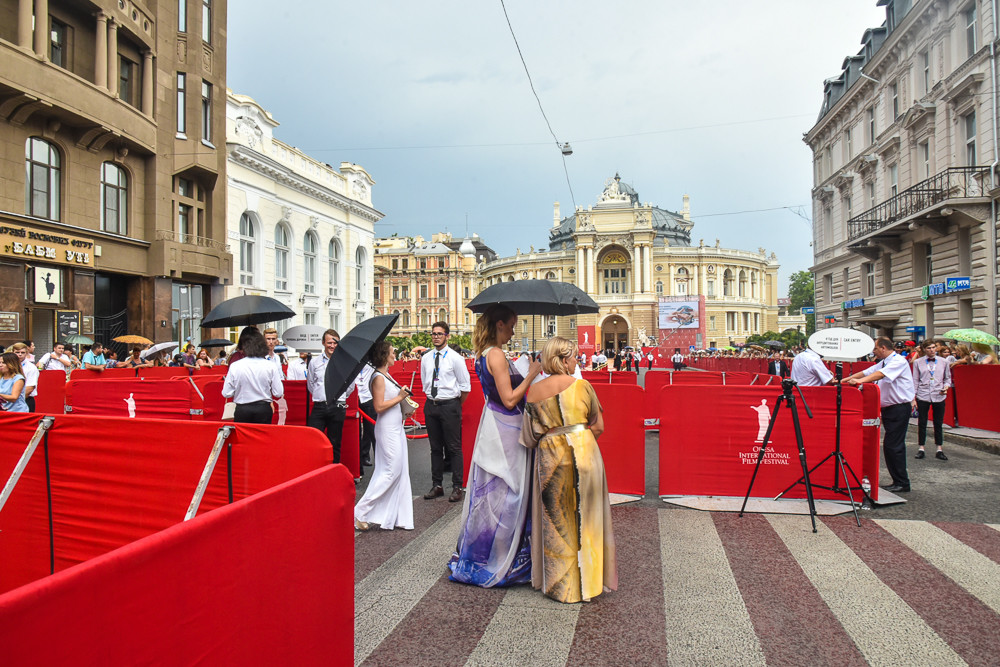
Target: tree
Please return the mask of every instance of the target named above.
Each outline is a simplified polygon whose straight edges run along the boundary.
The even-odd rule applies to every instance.
[[[803,270],[795,273],[790,276],[788,296],[789,296],[789,314],[794,313],[804,307],[815,307],[814,275],[810,272]],[[815,330],[815,314],[806,314],[806,336],[811,335]]]

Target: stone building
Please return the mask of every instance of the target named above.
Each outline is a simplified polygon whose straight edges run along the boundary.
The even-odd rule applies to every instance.
[[[777,262],[774,254],[722,248],[718,240],[712,245],[691,246],[692,219],[687,195],[680,212],[672,212],[640,201],[637,192],[617,176],[608,180],[596,204],[576,211],[564,219],[556,202],[548,249],[535,249],[487,262],[479,272],[483,288],[501,281],[540,278],[576,284],[600,305],[600,313],[570,317],[521,317],[514,347],[537,349],[543,339],[556,334],[579,341],[584,350],[599,347],[618,349],[627,345],[659,345],[663,347],[719,347],[744,341],[747,336],[777,327]]]
[[[813,218],[817,326],[859,326],[869,333],[904,338],[938,335],[955,327],[997,328],[997,183],[994,169],[998,158],[994,2],[879,0],[886,9],[886,22],[863,33],[859,52],[844,59],[840,74],[825,81],[823,101],[817,122],[804,137],[814,155]]]
[[[343,161],[338,170],[273,137],[278,122],[252,98],[227,91],[226,139],[228,158],[228,233],[233,249],[235,267],[233,282],[226,295],[258,294],[272,296],[297,312],[296,318],[274,323],[279,332],[296,324],[313,324],[336,329],[342,334],[373,313],[373,226],[383,215],[372,206],[373,178],[359,165]]]
[[[399,317],[391,335],[408,336],[421,331],[429,333],[434,321],[448,321],[453,334],[470,334],[476,318],[464,307],[479,291],[479,269],[483,263],[496,259],[496,253],[476,235],[458,240],[448,233],[433,234],[429,244],[421,236],[380,238],[375,241],[375,257],[376,277],[374,293],[375,309],[380,314],[397,313]]]
[[[223,285],[232,278],[231,255],[226,244],[224,183],[225,175],[223,94],[226,76],[226,0],[135,2],[128,0],[0,0],[0,271],[0,343],[31,337],[43,352],[55,338],[82,331],[106,342],[113,336],[134,332],[158,341],[199,333],[197,321],[223,294]]]

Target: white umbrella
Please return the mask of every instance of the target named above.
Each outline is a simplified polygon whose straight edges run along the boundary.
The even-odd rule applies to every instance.
[[[152,346],[146,350],[140,353],[140,358],[144,359],[165,350],[172,350],[178,348],[177,342],[173,341],[168,341],[170,342],[159,343]]]

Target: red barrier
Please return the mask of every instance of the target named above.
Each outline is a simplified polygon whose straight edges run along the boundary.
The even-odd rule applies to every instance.
[[[626,384],[637,385],[638,380],[637,377],[637,373],[633,371],[618,371],[611,374],[611,382],[614,384]]]
[[[66,372],[57,370],[46,370],[39,373],[38,395],[36,399],[36,412],[44,414],[64,414],[65,398]]]
[[[6,665],[133,664],[350,664],[353,659],[353,608],[354,546],[351,526],[354,486],[342,467],[325,467],[225,508],[169,528],[72,569],[0,596],[0,640]]]
[[[221,423],[174,421],[57,415],[43,445],[39,446],[0,516],[0,591],[5,591],[50,574],[46,455],[50,472],[54,567],[58,572],[179,522],[183,518],[214,443]],[[243,498],[330,463],[330,443],[315,429],[238,424],[230,437],[234,499]],[[0,414],[0,473],[5,478],[14,467],[39,423],[39,416],[25,413]],[[203,513],[228,503],[226,451],[217,463],[200,508]]]
[[[193,387],[187,380],[172,379],[160,380],[133,379],[71,380],[66,386],[66,397],[67,411],[83,416],[112,416],[124,418],[186,420],[191,420]]]
[[[361,476],[360,455],[360,423],[358,403],[358,392],[354,391],[348,398],[348,404],[341,442],[341,458],[340,463],[346,466],[356,480]],[[332,449],[330,459],[332,462]]]
[[[188,370],[182,367],[142,367],[136,369],[138,377],[142,378],[157,379],[166,379],[183,374]]]
[[[485,397],[481,385],[477,379],[473,379],[471,391],[462,407],[462,433],[463,471],[463,484],[468,480],[472,457],[474,452],[475,441],[483,411],[485,407]]]
[[[993,431],[1000,431],[1000,412],[997,408],[997,397],[1000,386],[1000,365],[958,365],[951,368],[953,379],[957,418],[959,424],[964,427],[975,428]]]
[[[589,370],[582,370],[581,375],[583,379],[589,381],[592,385],[603,384],[609,384],[611,372],[604,370],[597,371]]]
[[[743,496],[750,481],[764,429],[781,390],[776,387],[738,386],[670,386],[660,390],[660,495],[696,495]],[[779,414],[753,493],[754,497],[773,497],[802,476],[790,411],[785,404]],[[804,387],[801,392],[815,416],[810,421],[800,403],[798,409],[810,468],[834,449],[836,402],[835,388],[830,387]],[[862,470],[862,403],[860,391],[843,393],[841,448],[854,472]],[[817,484],[832,485],[834,465],[828,462],[810,477]],[[815,488],[816,498],[841,499],[845,497]],[[791,498],[804,498],[804,486],[798,485],[787,494]],[[767,412],[760,417],[755,408],[764,408]]]
[[[311,398],[308,393],[307,381],[303,380],[283,381],[284,394],[283,399],[276,402],[276,409],[272,421],[272,425],[286,425],[305,426],[307,421],[307,407],[311,410]],[[282,421],[282,411],[284,413]]]
[[[645,433],[642,415],[635,407],[642,404],[644,390],[636,385],[618,384],[593,385],[603,409],[605,431],[597,441],[604,461],[609,492],[644,496],[645,494]]]
[[[136,377],[136,369],[132,368],[116,368],[108,368],[103,371],[98,371],[87,369],[76,369],[70,372],[70,380],[101,379],[105,378],[110,379],[119,379],[132,378]]]
[[[215,365],[217,366],[205,367],[198,367],[193,371],[192,375],[196,377],[201,376],[225,376],[228,370],[228,365]]]
[[[224,411],[226,400],[221,394],[224,384],[224,378],[217,378],[211,382],[198,386],[202,391],[204,397],[203,402],[203,420],[208,421],[217,421],[221,420]]]
[[[881,427],[881,418],[880,391],[877,385],[869,383],[856,386],[861,390],[863,405],[863,462],[861,471],[855,469],[857,476],[867,475],[872,487],[870,493],[873,500],[877,502],[879,497],[879,488],[881,445],[880,441]],[[849,391],[845,386],[844,391]]]
[[[661,387],[671,385],[672,371],[659,370],[647,371],[644,377],[643,415],[645,427],[652,430],[658,429],[659,406],[659,394]]]

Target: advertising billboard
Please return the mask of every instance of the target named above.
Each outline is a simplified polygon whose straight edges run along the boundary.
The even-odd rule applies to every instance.
[[[659,330],[670,329],[696,329],[700,328],[699,315],[699,302],[698,298],[688,299],[678,299],[674,297],[660,297],[658,305],[658,326]]]

